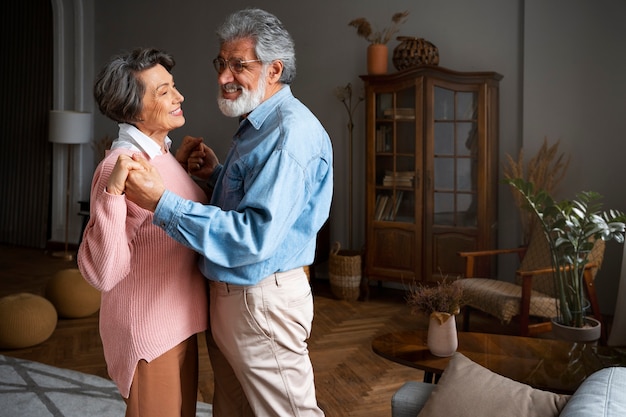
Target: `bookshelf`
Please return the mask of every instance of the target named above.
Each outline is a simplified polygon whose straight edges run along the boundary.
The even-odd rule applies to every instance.
[[[361,77],[365,85],[366,105],[366,256],[365,275],[370,279],[409,283],[413,281],[436,281],[445,276],[463,274],[465,265],[456,252],[495,247],[497,227],[498,125],[498,92],[500,75],[493,72],[458,72],[435,66],[422,66],[391,74]],[[493,265],[481,265],[485,273]]]

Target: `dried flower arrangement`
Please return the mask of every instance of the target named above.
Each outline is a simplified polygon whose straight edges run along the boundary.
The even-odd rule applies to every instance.
[[[516,161],[508,153],[506,156],[506,163],[503,168],[503,173],[505,180],[520,178],[532,183],[536,189],[544,190],[548,194],[553,194],[557,186],[563,179],[570,163],[570,157],[558,152],[560,141],[557,141],[553,144],[549,146],[547,138],[544,138],[544,142],[534,157],[530,159],[526,167],[524,159],[524,154],[523,149],[520,150]],[[525,209],[525,202],[523,197],[517,190],[513,190],[513,197],[520,213],[523,235],[523,244],[528,244],[531,232],[534,228],[536,218],[532,213]]]
[[[464,303],[464,296],[462,288],[446,278],[444,278],[435,286],[431,285],[417,284],[410,287],[406,298],[408,304],[411,308],[411,312],[414,314],[422,313],[431,316],[432,314],[446,316],[455,315],[460,312],[460,308]]]
[[[358,18],[349,22],[349,26],[356,27],[358,35],[364,38],[372,44],[387,44],[392,37],[399,31],[399,26],[406,21],[407,16],[409,15],[409,11],[395,13],[392,17],[392,25],[379,31],[374,31],[369,21],[364,18]]]

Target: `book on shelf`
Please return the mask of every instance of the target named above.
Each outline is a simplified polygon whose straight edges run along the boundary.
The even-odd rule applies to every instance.
[[[392,221],[396,219],[398,211],[402,201],[403,196],[403,192],[401,191],[395,194],[395,200],[392,196],[386,195],[378,195],[376,199],[375,212],[374,216],[375,220],[381,220]]]
[[[392,186],[409,187],[413,187],[413,185],[415,174],[413,171],[386,171],[382,182],[384,186]]]
[[[382,214],[381,219],[387,221],[392,220],[394,204],[393,203],[392,197],[388,197],[387,201]]]
[[[392,187],[392,186],[401,187],[409,187],[409,188],[413,187],[413,180],[411,179],[386,178],[385,178],[383,180],[383,186]]]
[[[384,118],[390,118],[398,120],[411,120],[415,119],[415,108],[388,108],[383,111]]]
[[[387,204],[389,197],[388,195],[380,195],[380,193],[377,197],[376,201],[375,216],[375,220],[382,220],[383,213]]]
[[[397,215],[400,205],[402,201],[403,196],[403,192],[401,191],[400,191],[396,194],[396,198],[395,205],[393,211],[393,216],[392,220],[396,220]]]
[[[376,152],[386,152],[391,151],[392,147],[391,146],[391,134],[390,136],[391,131],[389,126],[379,126],[376,131]]]

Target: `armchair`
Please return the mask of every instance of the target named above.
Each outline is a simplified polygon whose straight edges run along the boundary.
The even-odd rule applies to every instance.
[[[472,309],[477,309],[497,318],[504,324],[508,324],[512,318],[517,316],[519,321],[519,335],[528,336],[552,330],[550,320],[557,316],[556,301],[556,292],[552,275],[549,246],[547,240],[538,228],[532,233],[528,248],[501,249],[459,252],[459,256],[466,259],[466,269],[464,278],[456,281],[464,290],[466,301],[464,311],[463,329],[469,331],[470,315]],[[517,255],[521,261],[513,282],[484,277],[476,277],[474,266],[480,256]],[[587,294],[593,316],[602,323],[602,319],[593,280],[603,260],[605,241],[597,240],[591,253],[584,275]],[[601,340],[605,342],[605,326],[602,326]]]

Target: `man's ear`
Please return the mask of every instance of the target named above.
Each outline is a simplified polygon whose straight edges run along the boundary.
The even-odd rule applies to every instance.
[[[281,77],[284,66],[282,61],[278,60],[275,60],[269,65],[267,74],[268,74],[269,83],[271,84],[279,82],[280,77]]]

